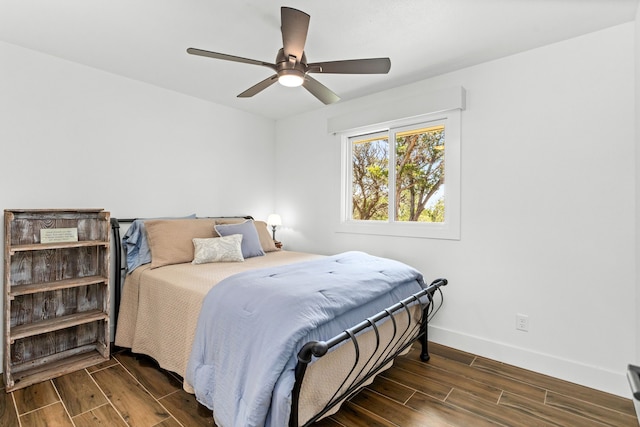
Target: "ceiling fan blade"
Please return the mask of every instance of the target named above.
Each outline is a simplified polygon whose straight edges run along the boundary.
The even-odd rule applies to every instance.
[[[349,74],[385,74],[389,72],[391,65],[390,58],[373,58],[369,59],[362,59],[322,62],[308,64],[308,72],[313,73],[326,73]]]
[[[260,82],[236,96],[242,98],[246,98],[251,97],[262,91],[270,86],[278,80],[277,74],[275,74],[270,77]]]
[[[207,57],[224,60],[249,64],[263,66],[276,70],[275,64],[267,63],[267,62],[244,58],[236,56],[220,53],[213,52],[195,48],[188,48],[187,51],[189,54]]]
[[[306,75],[303,85],[308,91],[325,104],[331,104],[336,102],[340,100],[338,96],[325,86],[319,82],[308,75]]]
[[[283,41],[283,48],[285,56],[288,60],[291,55],[296,57],[296,61],[300,62],[303,53],[308,31],[310,16],[302,11],[287,7],[281,7],[281,29]]]

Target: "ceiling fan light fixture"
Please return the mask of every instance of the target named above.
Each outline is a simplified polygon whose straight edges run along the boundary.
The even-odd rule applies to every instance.
[[[288,87],[297,87],[301,86],[304,82],[304,74],[297,70],[282,70],[278,76],[278,82],[282,85]]]

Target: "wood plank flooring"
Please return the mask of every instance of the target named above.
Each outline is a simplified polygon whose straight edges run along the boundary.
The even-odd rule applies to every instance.
[[[632,401],[432,343],[430,348],[432,357],[428,363],[419,362],[417,349],[398,359],[392,368],[384,372],[369,386],[352,398],[334,416],[316,423],[317,427],[404,426],[474,426],[638,426]],[[196,402],[193,396],[183,391],[180,378],[159,368],[148,358],[135,356],[121,349],[108,362],[9,393],[0,392],[0,427],[58,426],[85,427],[93,426],[140,427],[215,426],[211,411]]]

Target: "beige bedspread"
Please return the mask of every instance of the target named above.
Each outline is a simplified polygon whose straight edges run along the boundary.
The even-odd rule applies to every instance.
[[[135,353],[145,354],[155,359],[162,368],[179,374],[184,378],[203,298],[210,289],[226,277],[250,269],[268,267],[309,260],[321,257],[320,255],[287,251],[268,252],[265,256],[249,258],[242,262],[193,265],[189,263],[172,265],[152,269],[147,265],[138,268],[126,277],[122,293],[115,339],[115,345],[130,348]],[[185,390],[193,392],[189,384],[184,381]]]
[[[115,342],[117,346],[130,348],[133,352],[147,355],[155,359],[162,368],[180,374],[184,379],[203,299],[209,290],[226,277],[246,270],[287,264],[320,258],[321,255],[284,251],[268,252],[265,256],[250,258],[242,262],[193,265],[189,263],[172,265],[152,269],[147,265],[138,268],[126,277],[122,292]],[[385,322],[380,329],[378,338],[371,329],[358,338],[360,359],[354,368],[356,354],[351,344],[337,347],[331,356],[327,355],[309,366],[300,395],[299,420],[301,425],[321,410],[339,388],[343,393],[352,381],[344,382],[345,377],[359,380],[367,371],[372,361],[380,361],[383,357],[396,350],[407,337],[407,332],[403,332],[408,326],[416,334],[421,315],[419,306],[410,307],[411,321],[404,310],[397,312],[395,329],[392,322]],[[192,386],[183,380],[183,388],[193,394]],[[339,405],[324,415],[330,415],[339,409]],[[389,368],[393,362],[389,362],[383,369]],[[369,384],[374,378],[370,378],[363,385]]]

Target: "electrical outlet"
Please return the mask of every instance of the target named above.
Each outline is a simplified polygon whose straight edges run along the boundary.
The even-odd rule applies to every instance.
[[[521,331],[528,332],[529,328],[529,319],[528,315],[518,313],[517,315],[516,313],[516,329]]]

